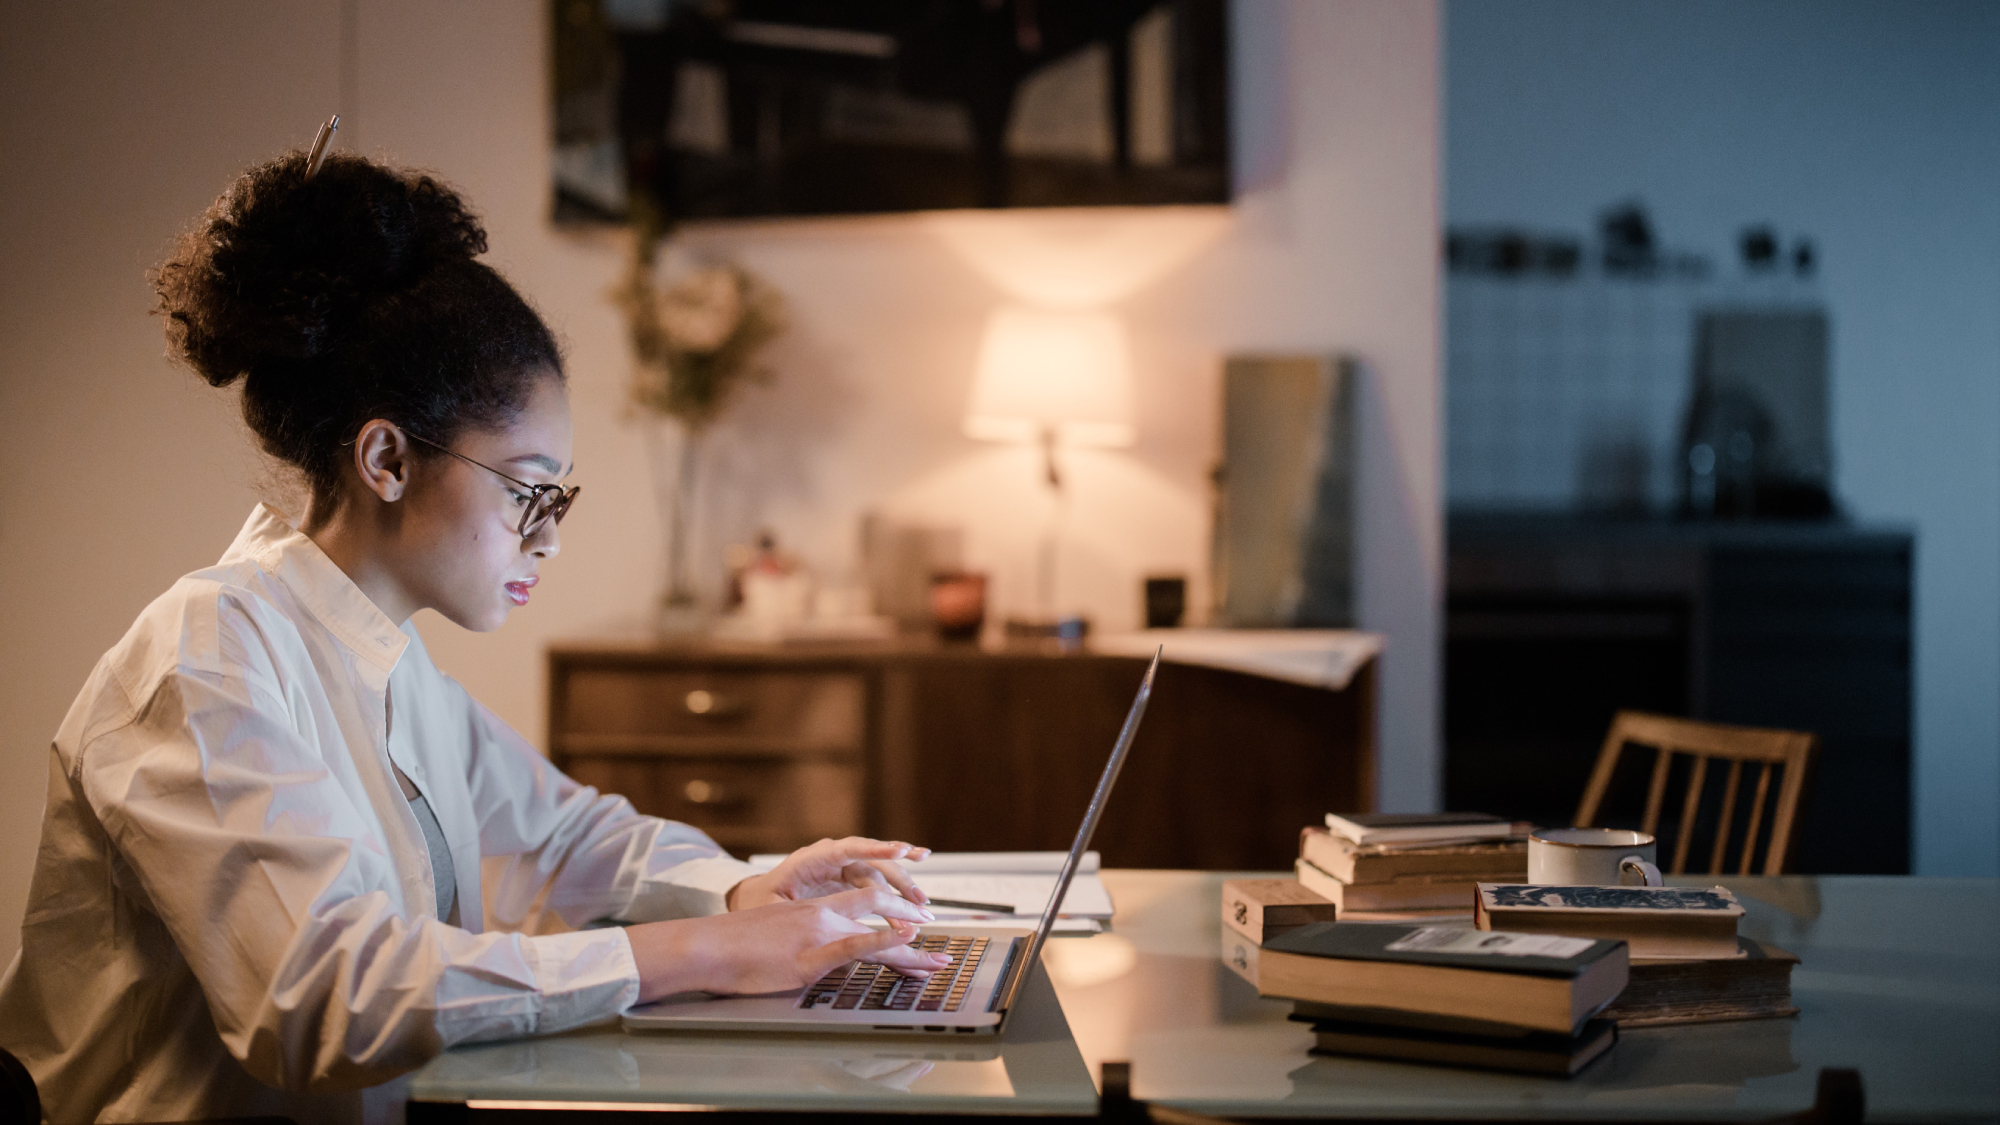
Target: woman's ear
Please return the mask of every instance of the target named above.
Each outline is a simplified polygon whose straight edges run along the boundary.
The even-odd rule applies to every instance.
[[[411,442],[399,428],[385,419],[371,419],[361,428],[353,445],[355,462],[362,484],[384,502],[392,503],[401,499],[409,485],[413,451]]]

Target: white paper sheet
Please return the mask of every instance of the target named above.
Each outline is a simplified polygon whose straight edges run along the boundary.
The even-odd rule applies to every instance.
[[[983,853],[936,853],[924,860],[906,865],[917,885],[933,898],[1012,905],[1014,914],[985,913],[938,906],[931,907],[940,919],[955,923],[976,918],[1033,926],[1054,890],[1057,875],[1067,852],[987,852]],[[1061,919],[1110,919],[1114,906],[1107,889],[1096,873],[1102,862],[1098,852],[1086,851],[1058,913]],[[749,863],[767,871],[785,857],[779,855],[753,855]]]
[[[1384,638],[1379,634],[1347,630],[1293,629],[1187,629],[1146,630],[1091,638],[1088,646],[1095,652],[1150,658],[1156,647],[1162,647],[1165,662],[1207,666],[1333,690],[1345,690],[1357,670],[1383,650]]]
[[[1068,853],[1061,851],[995,851],[991,852],[937,852],[920,861],[906,863],[912,873],[994,873],[1013,874],[1036,873],[1057,874]],[[750,856],[747,862],[761,870],[771,870],[786,857],[781,854],[759,854]],[[1079,864],[1078,873],[1094,873],[1101,868],[1100,852],[1087,850]]]

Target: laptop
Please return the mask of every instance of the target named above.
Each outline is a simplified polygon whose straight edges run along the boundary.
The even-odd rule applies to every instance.
[[[939,924],[923,928],[912,945],[949,954],[952,963],[925,980],[902,976],[886,966],[850,961],[805,988],[774,994],[723,997],[702,993],[682,994],[628,1010],[622,1022],[631,1031],[734,1031],[992,1035],[1001,1031],[1056,922],[1060,906],[1089,844],[1147,706],[1161,654],[1156,649],[1037,926],[1032,931]]]

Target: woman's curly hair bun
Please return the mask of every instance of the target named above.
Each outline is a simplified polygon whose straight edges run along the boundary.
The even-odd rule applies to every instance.
[[[155,270],[155,285],[174,351],[214,386],[227,386],[266,361],[306,361],[330,351],[370,301],[394,294],[443,261],[469,261],[486,250],[486,234],[463,200],[428,176],[398,174],[357,156],[328,155],[314,178],[306,180],[304,154],[293,153],[244,173],[209,209],[198,226],[183,238],[175,256]]]
[[[304,152],[294,151],[239,175],[152,276],[172,355],[217,388],[245,380],[245,416],[269,452],[302,468],[316,493],[334,485],[339,447],[369,417],[385,417],[444,442],[463,425],[502,423],[525,402],[529,380],[538,372],[562,372],[553,334],[504,279],[476,258],[487,249],[486,231],[460,195],[430,175],[394,169],[355,155],[329,154],[309,180]]]

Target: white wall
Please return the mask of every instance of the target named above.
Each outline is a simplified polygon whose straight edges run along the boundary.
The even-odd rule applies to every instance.
[[[343,143],[398,162],[432,168],[466,191],[488,219],[496,262],[546,313],[568,342],[582,496],[533,604],[498,634],[474,637],[431,617],[422,622],[437,660],[533,739],[543,735],[543,643],[646,620],[662,567],[647,425],[628,417],[622,394],[629,367],[619,322],[605,298],[626,252],[620,235],[558,232],[546,223],[545,9],[533,0],[485,4],[359,2],[357,104],[339,105],[338,5],[326,0],[276,9],[254,3],[0,8],[0,215],[0,479],[48,486],[47,494],[0,493],[0,562],[12,633],[0,670],[0,960],[12,953],[42,799],[47,741],[92,662],[174,576],[213,560],[248,510],[259,465],[227,397],[166,366],[142,271],[238,168],[305,139],[329,111],[344,114]],[[1139,221],[1200,247],[1183,265],[1118,304],[1134,332],[1139,445],[1127,451],[1075,457],[1063,596],[1114,628],[1133,623],[1144,571],[1204,568],[1220,355],[1242,349],[1347,350],[1367,360],[1372,375],[1362,414],[1360,606],[1363,624],[1391,634],[1382,687],[1382,799],[1389,808],[1428,809],[1437,798],[1437,657],[1440,556],[1437,340],[1437,10],[1429,0],[1239,0],[1234,26],[1241,202],[1231,210],[1101,220],[1099,236]],[[771,354],[777,379],[748,393],[718,435],[718,502],[736,523],[766,522],[825,570],[851,563],[855,518],[870,505],[964,522],[973,561],[994,569],[1001,605],[1021,605],[1040,501],[1027,455],[959,436],[979,327],[1002,291],[920,216],[714,227],[688,236],[695,249],[737,257],[786,292],[794,326]],[[1071,220],[1020,218],[1024,237]]]
[[[1733,270],[1736,232],[1756,221],[1814,238],[1821,253],[1820,289],[1832,314],[1836,491],[1857,518],[1915,524],[1915,868],[1924,874],[2000,874],[2000,6],[1978,0],[1905,4],[1779,0],[1749,5],[1722,0],[1607,5],[1587,0],[1455,1],[1447,9],[1446,213],[1451,224],[1519,223],[1535,229],[1585,231],[1605,204],[1643,198],[1668,245],[1701,251]]]
[[[12,959],[47,785],[48,743],[90,668],[145,605],[185,572],[213,562],[250,510],[259,461],[236,419],[234,400],[169,367],[144,272],[236,172],[323,117],[337,87],[335,52],[337,25],[332,5],[280,7],[244,0],[179,7],[9,4],[0,9],[0,411],[0,575],[5,644],[0,647],[0,960]]]

